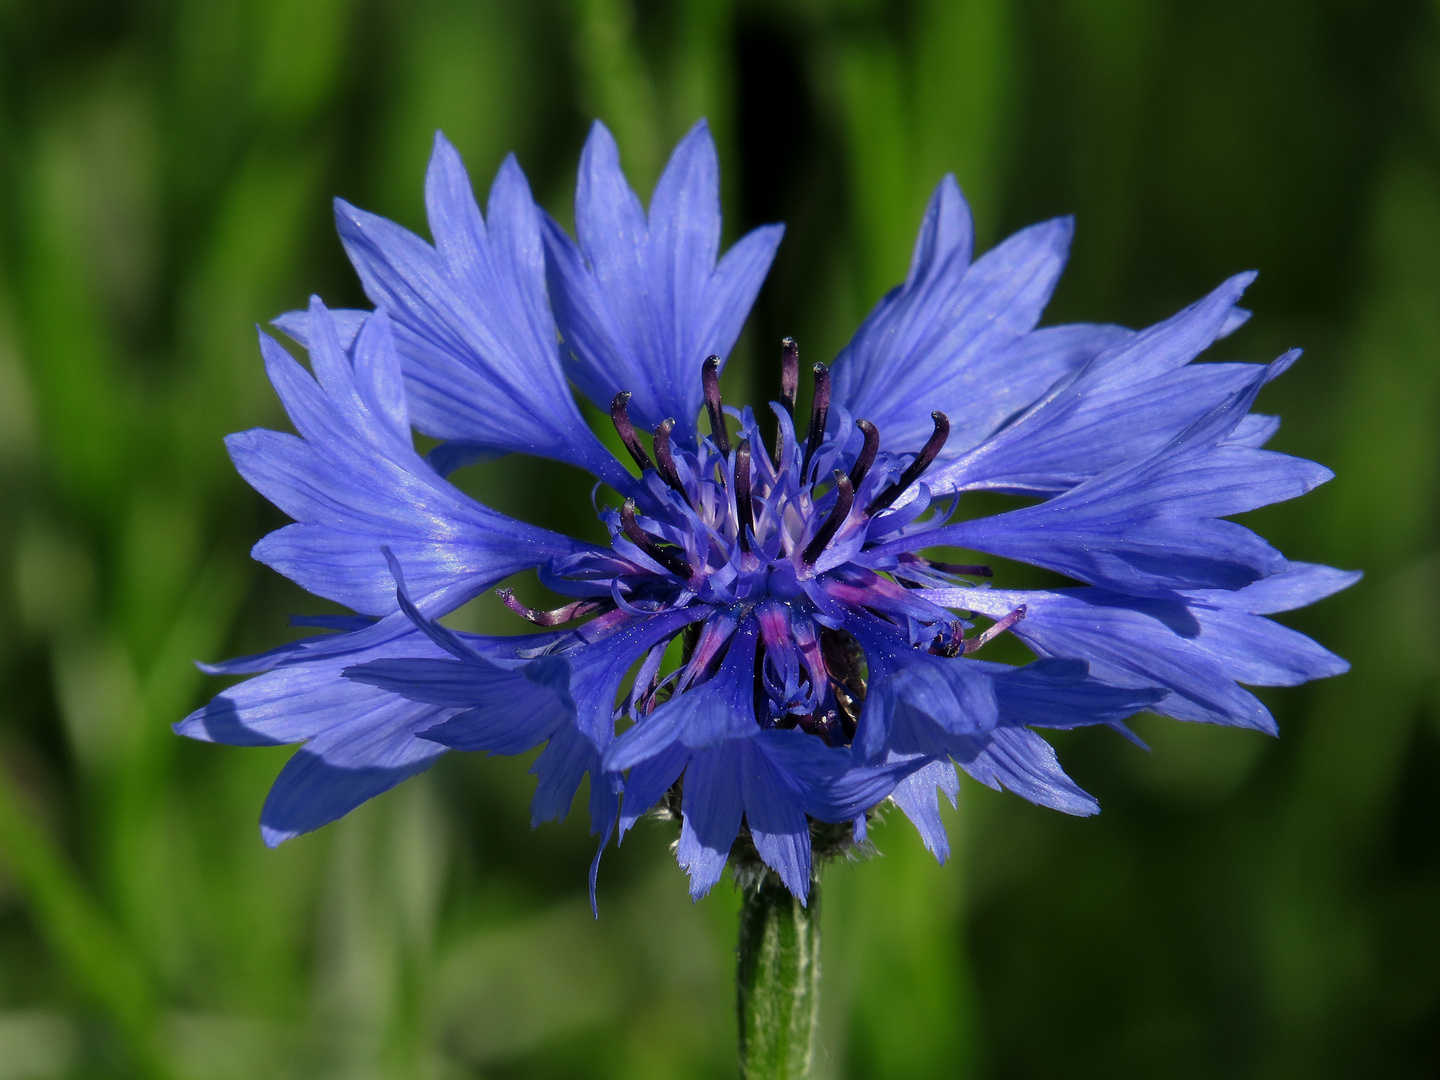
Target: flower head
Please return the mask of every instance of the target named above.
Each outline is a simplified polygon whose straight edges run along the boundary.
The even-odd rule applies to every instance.
[[[240,473],[297,522],[260,541],[255,557],[359,615],[319,623],[334,631],[212,670],[260,675],[223,693],[177,727],[185,735],[229,743],[304,742],[266,801],[261,827],[271,844],[334,819],[454,749],[516,755],[539,747],[534,821],[563,816],[588,773],[592,828],[605,842],[659,804],[681,816],[678,856],[698,897],[717,882],[733,850],[770,868],[802,899],[811,882],[813,848],[863,836],[869,811],[893,799],[942,860],[948,852],[937,795],[956,796],[956,765],[979,781],[1072,814],[1095,813],[1098,804],[1066,776],[1039,730],[1111,725],[1140,710],[1273,732],[1271,715],[1241,684],[1286,685],[1345,671],[1343,660],[1263,616],[1309,603],[1351,583],[1357,575],[1290,561],[1228,516],[1301,494],[1330,477],[1319,465],[1262,449],[1276,422],[1249,412],[1259,390],[1296,358],[1265,365],[1191,362],[1248,317],[1236,304],[1251,275],[1239,275],[1171,319],[1143,331],[1085,324],[1035,329],[1065,260],[1072,225],[1064,219],[1028,228],[972,263],[970,216],[953,178],[942,180],[926,212],[907,279],[883,298],[833,365],[812,364],[809,413],[797,413],[802,364],[793,340],[782,346],[779,400],[759,414],[724,403],[718,378],[781,239],[779,225],[755,230],[721,256],[717,156],[703,121],[678,145],[646,211],[625,181],[612,137],[597,123],[583,154],[576,200],[577,243],[535,206],[513,157],[502,166],[482,216],[456,152],[439,136],[425,189],[434,246],[384,220],[337,202],[339,230],[376,311],[329,312],[317,301],[277,323],[309,349],[313,377],[262,333],[265,362],[299,435],[249,431],[229,440]],[[455,467],[515,451],[586,467],[613,495],[597,504],[610,544],[596,547],[514,521],[468,498],[444,478]],[[525,634],[483,636],[452,632],[437,619],[508,577],[533,568],[559,602],[540,611],[499,590]],[[1031,563],[1082,584],[1049,590],[1007,590],[984,565],[946,562],[934,553],[955,548]],[[570,384],[607,412],[631,462],[618,462],[582,421]],[[976,654],[1000,633],[1016,635],[1038,658],[1023,667],[989,662]],[[966,517],[964,495],[981,490],[1030,497],[1021,509]],[[410,427],[445,441],[424,460],[414,451]]]

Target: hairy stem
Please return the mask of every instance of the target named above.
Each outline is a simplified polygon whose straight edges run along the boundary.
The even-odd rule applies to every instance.
[[[810,1074],[819,1001],[819,884],[812,881],[807,908],[772,874],[764,873],[755,885],[744,888],[738,943],[737,990],[740,1074],[743,1080],[802,1080]]]

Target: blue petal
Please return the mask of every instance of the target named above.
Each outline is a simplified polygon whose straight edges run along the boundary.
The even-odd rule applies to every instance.
[[[365,650],[411,633],[416,627],[401,610],[377,620],[365,617],[367,625],[344,633],[321,634],[276,646],[263,652],[216,662],[196,662],[196,666],[206,674],[221,676],[251,675],[338,656],[353,656]]]
[[[491,461],[503,456],[508,452],[474,440],[452,439],[441,443],[426,454],[426,460],[441,476],[447,476],[463,466]],[[368,311],[349,309],[331,309],[330,314],[334,321],[338,339],[342,347],[348,351],[365,320],[373,313]],[[273,324],[308,350],[311,341],[310,312],[306,310],[288,312],[272,320]]]
[[[701,120],[677,147],[657,186],[648,218],[621,171],[616,143],[602,123],[595,123],[582,155],[576,194],[577,246],[553,220],[545,231],[550,297],[564,344],[562,357],[571,380],[600,408],[607,408],[615,392],[631,391],[630,416],[640,427],[652,429],[668,417],[677,420],[676,435],[691,439],[702,400],[700,372],[707,355],[728,356],[772,260],[783,230],[776,225],[753,231],[716,264],[720,238],[719,163],[708,127]]]
[[[438,133],[426,183],[427,212],[436,247],[389,221],[336,200],[336,219],[341,238],[371,300],[392,314],[416,427],[434,437],[477,442],[496,450],[522,452],[569,462],[613,483],[624,483],[628,475],[584,424],[561,370],[553,321],[546,302],[544,258],[539,217],[525,177],[512,156],[501,167],[490,192],[488,222],[482,218],[458,153]]]
[[[914,647],[864,623],[849,627],[864,649],[870,679],[853,746],[858,760],[872,762],[890,752],[942,757],[951,734],[972,734],[990,729],[999,720],[992,675],[986,667],[962,658],[944,658]]]
[[[1055,591],[933,590],[929,596],[938,602],[963,606],[994,618],[1024,603],[1028,616],[1011,630],[1041,656],[1077,658],[1088,662],[1091,676],[1116,686],[1136,688],[1161,687],[1170,695],[1148,708],[1178,719],[1252,728],[1274,734],[1275,722],[1261,701],[1235,684],[1290,685],[1343,673],[1349,665],[1303,635],[1261,616],[1307,604],[1353,584],[1358,575],[1309,564],[1293,564],[1284,572],[1237,591],[1203,590],[1152,599],[1129,597],[1094,588]]]
[[[947,761],[935,760],[900,781],[890,796],[915,826],[928,850],[943,864],[949,858],[950,850],[948,834],[941,819],[937,791],[943,791],[954,808],[957,804],[959,781],[954,765]]]
[[[1171,692],[1154,710],[1181,719],[1252,728],[1274,734],[1277,729],[1269,712],[1254,695],[1240,688],[1232,675],[1214,654],[1209,639],[1202,640],[1202,629],[1194,611],[1178,600],[1130,598],[1099,590],[1075,589],[1051,594],[1031,593],[1024,596],[1028,617],[1013,632],[1040,655],[1077,657],[1088,661],[1092,675],[1115,685],[1137,687],[1160,686]]]
[[[366,310],[338,308],[328,310],[333,321],[339,344],[346,351],[350,350],[360,330],[372,313]],[[271,324],[280,329],[308,351],[311,344],[310,313],[308,309],[288,312],[271,320]]]
[[[1298,609],[1326,598],[1358,582],[1364,575],[1359,571],[1346,571],[1323,565],[1292,561],[1284,573],[1265,578],[1238,592],[1205,594],[1203,598],[1208,604],[1258,615],[1271,614]]]
[[[1228,280],[1210,295],[1170,319],[1139,333],[1124,332],[1096,351],[1080,371],[1045,395],[1032,396],[1027,412],[955,463],[926,475],[933,493],[982,488],[1023,493],[1048,494],[1063,491],[1115,465],[1149,456],[1252,381],[1258,370],[1249,364],[1208,364],[1184,366],[1226,331],[1237,300],[1254,275],[1242,274]]]
[[[807,895],[812,865],[807,816],[838,823],[851,820],[885,799],[901,776],[923,764],[921,760],[894,762],[876,767],[857,766],[847,750],[826,745],[820,738],[794,730],[760,731],[753,717],[754,624],[738,633],[719,673],[705,684],[682,695],[670,714],[671,719],[633,737],[628,731],[605,757],[605,767],[612,770],[632,764],[621,825],[623,832],[665,793],[685,769],[684,825],[678,852],[681,864],[692,874],[692,895],[701,896],[719,879],[739,826],[734,798],[737,793],[759,855],[803,902]],[[681,708],[687,698],[706,704]],[[697,733],[689,725],[693,722],[707,729]]]
[[[970,774],[993,788],[1002,785],[1033,801],[1072,813],[1094,813],[1099,807],[1061,771],[1047,743],[1023,729],[1027,723],[1060,728],[1097,724],[1117,725],[1125,717],[1160,700],[1165,692],[1153,687],[1129,688],[1106,685],[1090,677],[1083,661],[1045,660],[1020,668],[974,660],[938,657],[921,650],[904,650],[873,642],[863,629],[856,635],[865,648],[872,679],[861,722],[879,726],[881,713],[890,715],[890,736],[878,749],[892,764],[923,772],[929,779],[908,778],[900,771],[892,796],[917,825],[928,848],[943,860],[949,849],[935,802],[934,785],[947,779],[943,769],[925,764],[934,759],[952,757]],[[855,745],[864,753],[858,732]],[[988,590],[969,590],[988,597]]]
[[[799,806],[813,819],[834,823],[849,821],[872,808],[889,796],[898,781],[925,763],[923,758],[892,758],[879,765],[857,765],[852,754],[843,748],[829,746],[813,735],[792,729],[764,731],[754,740],[760,750],[787,781]]]
[[[1293,686],[1315,679],[1336,676],[1349,671],[1349,663],[1299,632],[1264,618],[1215,603],[1213,608],[1202,601],[1191,608],[1204,636],[1208,654],[1219,663],[1229,677],[1244,684],[1263,686]]]
[[[656,755],[638,764],[630,770],[625,785],[623,807],[619,823],[621,836],[631,828],[641,816],[655,806],[679,778],[688,763],[691,753],[687,747],[675,744]]]
[[[704,608],[674,611],[652,616],[628,619],[608,630],[606,636],[594,642],[584,641],[585,628],[570,636],[570,642],[543,659],[549,663],[536,668],[533,677],[561,693],[576,728],[600,754],[613,742],[617,696],[625,676],[645,652],[705,614]],[[426,732],[426,736],[459,748],[479,736],[468,731],[469,719],[459,716]]]
[[[358,763],[344,763],[342,755],[307,745],[295,753],[282,769],[265,800],[260,817],[262,839],[270,847],[333,822],[370,799],[429,768],[445,750],[429,747],[401,730],[387,732],[376,730],[368,741],[349,747]]]
[[[791,892],[806,904],[812,872],[812,856],[808,821],[795,796],[769,758],[752,739],[740,743],[742,764],[739,774],[731,777],[731,783],[739,781],[745,808],[745,818],[760,857],[781,879]]]
[[[573,719],[574,708],[568,693],[569,665],[561,658],[545,657],[520,669],[506,670],[477,658],[467,661],[444,659],[385,659],[345,668],[344,676],[413,700],[463,710],[444,723],[436,734],[424,732],[421,736],[457,750],[490,752],[504,755],[523,754],[546,740],[563,724]]]
[[[604,753],[605,768],[614,771],[623,771],[653,757],[677,743],[692,750],[706,748],[728,739],[749,737],[760,732],[754,713],[754,674],[758,631],[754,619],[748,619],[733,636],[719,670],[704,684],[675,695],[620,736]]]
[[[1059,219],[1022,230],[970,266],[968,214],[952,177],[946,177],[932,197],[907,280],[881,300],[834,363],[831,400],[879,427],[883,447],[897,452],[918,450],[932,431],[931,411],[946,411],[952,424],[947,456],[958,454],[986,437],[1007,417],[1032,403],[1059,378],[1128,332],[1112,327],[1067,327],[1046,331],[1043,341],[1027,342],[1063,269],[1074,227],[1070,218]]]
[[[875,549],[877,555],[934,545],[952,545],[1028,562],[1093,584],[1136,595],[1162,595],[1176,589],[1237,589],[1285,568],[1285,558],[1253,532],[1221,518],[1301,495],[1331,477],[1330,471],[1313,463],[1227,441],[1270,373],[1259,375],[1152,457],[1110,470],[1046,502],[993,517],[975,519],[908,536]]]
[[[827,747],[819,738],[794,731],[770,731],[751,737],[728,740],[712,748],[693,752],[684,780],[683,823],[677,854],[681,865],[692,875],[691,896],[700,897],[718,881],[738,831],[742,811],[760,857],[804,904],[807,900],[812,871],[812,854],[807,813],[832,821],[847,821],[879,802],[893,789],[897,778],[922,764],[906,762],[868,769],[855,768],[842,749]]]
[[[538,777],[537,789],[532,800],[532,827],[551,820],[563,821],[584,776],[598,765],[598,756],[592,744],[571,726],[565,725],[556,731],[529,771]],[[608,790],[603,783],[592,784],[592,796]]]
[[[619,780],[601,767],[601,754],[614,737],[617,694],[626,675],[641,655],[705,613],[702,608],[666,612],[596,629],[595,624],[551,637],[551,653],[538,661],[513,669],[513,673],[534,683],[536,689],[523,691],[527,700],[517,705],[515,695],[522,693],[511,685],[509,699],[485,702],[426,729],[422,737],[453,747],[511,753],[526,749],[548,735],[549,741],[530,770],[539,779],[532,803],[533,824],[565,816],[585,775],[589,773],[591,832],[602,836],[601,849],[614,827],[619,813]],[[463,687],[444,685],[401,689],[407,693],[456,700],[464,696]],[[457,650],[479,648],[499,654],[508,638],[457,638]],[[479,661],[476,688],[496,678]],[[599,855],[591,873],[592,903]],[[381,669],[376,675],[384,677],[391,673]],[[605,634],[592,641],[586,635]]]
[[[305,662],[272,671],[230,687],[174,726],[176,732],[191,739],[235,745],[278,745],[364,730],[400,716],[404,724],[427,726],[446,711],[430,703],[412,702],[343,678],[343,669],[381,656],[435,658],[443,655],[432,643],[413,630],[372,647],[352,649],[349,653]],[[358,635],[335,635],[353,641]]]
[[[957,741],[953,757],[970,776],[995,790],[1007,789],[1034,803],[1077,816],[1088,816],[1099,812],[1099,804],[1070,779],[1060,767],[1052,748],[1043,738],[1024,728],[1002,727],[982,736],[964,737]]]
[[[342,677],[342,668],[374,658],[380,652],[393,657],[434,658],[440,651],[422,635],[412,631],[378,646],[281,668],[229,688],[174,727],[178,733],[194,739],[238,745],[273,745],[306,742],[279,776],[262,813],[262,834],[271,846],[339,818],[359,804],[428,767],[446,750],[415,735],[449,714],[442,705],[412,701]],[[335,635],[353,641],[358,635]]]
[[[941,268],[952,266],[963,271],[969,265],[973,252],[973,222],[969,207],[953,174],[946,174],[936,187],[927,205],[912,253],[912,258],[903,287],[908,290],[915,288]]]
[[[744,807],[738,778],[744,741],[734,740],[696,755],[686,770],[682,806],[683,819],[680,839],[677,845],[677,860],[691,877],[690,895],[696,899],[706,894],[719,880],[738,832]]]
[[[388,544],[407,565],[417,602],[428,610],[452,609],[505,577],[586,547],[557,534],[520,523],[475,502],[439,477],[411,446],[403,388],[385,314],[379,312],[367,321],[349,355],[341,348],[334,324],[317,299],[310,310],[312,377],[271,338],[260,335],[270,377],[301,437],[257,429],[228,437],[226,446],[244,479],[298,523],[271,534],[255,546],[254,555],[309,590],[367,614],[383,615],[395,611],[394,584],[380,548]]]
[[[1013,726],[1030,726],[1059,729],[1099,725],[1114,725],[1134,714],[1152,706],[1166,696],[1166,692],[1156,687],[1131,687],[1111,686],[1092,677],[1084,660],[1049,658],[1020,667],[994,666],[1005,670],[996,672],[994,678],[999,712],[1003,723]]]
[[[625,677],[633,666],[649,649],[673,636],[687,625],[704,617],[709,611],[703,607],[695,607],[628,619],[605,637],[566,654],[572,668],[570,692],[577,709],[576,725],[601,753],[614,741],[616,700]]]

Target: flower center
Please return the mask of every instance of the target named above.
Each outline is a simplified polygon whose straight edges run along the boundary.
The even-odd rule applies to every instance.
[[[551,627],[593,613],[606,622],[694,607],[702,608],[686,632],[678,667],[662,676],[658,658],[629,700],[637,716],[715,675],[737,630],[751,619],[758,638],[755,707],[761,726],[800,726],[837,745],[849,743],[865,688],[865,656],[848,629],[847,610],[932,653],[950,658],[971,652],[1021,616],[967,639],[970,623],[914,594],[916,586],[955,584],[958,575],[989,577],[988,567],[946,564],[911,554],[880,561],[866,557],[866,549],[905,530],[933,523],[928,489],[911,490],[941,452],[949,435],[948,417],[936,411],[932,436],[909,456],[881,451],[879,429],[864,418],[827,436],[832,404],[828,366],[815,363],[811,411],[802,441],[794,414],[799,378],[799,348],[787,337],[782,348],[781,391],[773,453],[768,451],[752,411],[727,409],[720,396],[718,356],[707,359],[701,374],[709,432],[687,447],[673,439],[673,419],[656,427],[649,451],[629,416],[630,392],[616,393],[609,409],[614,428],[641,473],[635,491],[618,507],[599,512],[612,537],[612,551],[575,556],[545,579],[547,586],[578,599],[552,611],[533,611],[501,589],[506,605],[532,622]],[[726,417],[739,423],[733,446]]]
[[[933,413],[935,432],[904,468],[889,454],[879,472],[879,431],[867,420],[855,421],[859,439],[847,431],[827,440],[830,405],[830,378],[826,364],[813,365],[814,393],[804,444],[800,444],[794,414],[799,352],[788,338],[783,353],[780,419],[773,457],[765,450],[750,412],[736,415],[742,436],[733,449],[719,386],[719,358],[707,359],[701,375],[711,434],[692,451],[672,444],[673,419],[659,425],[654,436],[653,461],[628,415],[629,392],[619,392],[611,402],[611,418],[623,444],[641,470],[642,493],[625,501],[611,527],[620,554],[640,553],[631,587],[652,594],[656,584],[642,580],[664,571],[672,590],[687,590],[710,602],[752,602],[771,592],[792,600],[801,582],[835,566],[827,551],[850,540],[846,548],[862,546],[875,518],[891,508],[936,459],[949,434],[949,422],[942,412]]]

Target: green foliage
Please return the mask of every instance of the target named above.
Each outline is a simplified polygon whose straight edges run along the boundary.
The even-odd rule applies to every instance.
[[[1101,732],[1064,737],[1061,753],[1106,812],[1078,822],[966,785],[951,863],[938,868],[898,815],[874,827],[879,859],[828,867],[818,1077],[1328,1077],[1440,1072],[1440,696],[1440,550],[1440,47],[1435,8],[1420,1],[1181,0],[167,0],[13,0],[0,6],[0,807],[0,1080],[64,1077],[717,1077],[734,1075],[735,891],[690,905],[663,826],[646,823],[603,863],[598,923],[584,894],[592,842],[578,821],[529,832],[524,762],[457,757],[318,834],[267,851],[254,819],[286,752],[182,743],[167,726],[217,688],[189,664],[282,641],[283,614],[316,604],[247,559],[248,546],[280,520],[232,474],[219,438],[226,432],[280,422],[254,346],[253,327],[318,292],[337,306],[362,300],[328,223],[333,194],[423,228],[421,184],[432,131],[442,126],[465,154],[480,191],[511,148],[560,219],[589,117],[611,124],[638,186],[653,183],[668,147],[701,113],[710,116],[724,158],[728,233],[785,219],[788,239],[728,379],[727,395],[754,400],[773,387],[773,342],[794,333],[810,358],[827,359],[905,266],[920,209],[942,171],[955,171],[975,206],[982,241],[1049,214],[1078,213],[1076,254],[1051,316],[1140,324],[1163,316],[1236,270],[1257,266],[1256,319],[1221,351],[1253,362],[1300,343],[1308,358],[1260,401],[1287,421],[1275,445],[1331,464],[1340,478],[1312,498],[1255,515],[1288,554],[1367,570],[1363,585],[1294,621],[1355,662],[1348,677],[1267,695],[1285,736],[1142,723],[1150,756]],[[465,481],[501,509],[586,534],[586,487],[561,469],[507,461]],[[473,627],[510,628],[488,600],[459,615]]]

